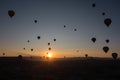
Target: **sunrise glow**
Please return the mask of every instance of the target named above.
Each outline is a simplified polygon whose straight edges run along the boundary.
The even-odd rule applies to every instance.
[[[47,57],[48,56],[50,59],[52,57],[52,53],[48,53]]]

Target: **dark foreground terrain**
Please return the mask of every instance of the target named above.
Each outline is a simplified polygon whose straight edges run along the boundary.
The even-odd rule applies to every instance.
[[[40,61],[28,60],[13,58],[0,58],[0,80],[120,80],[120,60],[104,59],[88,59],[70,60],[64,60],[46,61]]]

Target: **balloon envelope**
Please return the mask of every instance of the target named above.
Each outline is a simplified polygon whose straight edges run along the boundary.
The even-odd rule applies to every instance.
[[[76,52],[79,52],[79,50],[76,50]]]
[[[26,41],[29,43],[30,41],[31,40]]]
[[[5,55],[5,53],[2,54]]]
[[[105,13],[105,12],[103,12],[102,14],[104,17]]]
[[[48,48],[50,52],[51,49],[52,48]]]
[[[64,28],[66,28],[66,25],[64,25]]]
[[[50,43],[47,44],[50,45]]]
[[[9,10],[8,13],[8,15],[12,18],[15,14],[16,13],[12,10]]]
[[[74,29],[74,31],[77,31],[77,29]]]
[[[94,36],[91,40],[95,43],[96,42],[96,38]]]
[[[106,43],[109,43],[109,39],[108,40],[107,38]]]
[[[88,54],[85,54],[85,57],[88,57]]]
[[[56,39],[53,40],[56,41]]]
[[[37,23],[37,20],[34,20],[35,23]]]
[[[30,50],[33,51],[33,49]]]
[[[113,21],[109,18],[107,18],[104,20],[104,24],[105,23],[108,28],[112,22]]]
[[[96,4],[94,3],[93,2],[92,7],[96,7]]]
[[[118,55],[117,53],[112,53],[112,55],[113,59],[117,59]]]
[[[103,50],[106,54],[109,50],[109,47],[105,46],[104,45]]]
[[[40,36],[38,36],[37,39],[40,39]]]

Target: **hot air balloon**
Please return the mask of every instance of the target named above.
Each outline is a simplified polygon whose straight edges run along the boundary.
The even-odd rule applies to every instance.
[[[37,36],[38,41],[40,38],[40,36]]]
[[[9,10],[8,13],[8,15],[12,18],[15,14],[16,13],[12,10]]]
[[[105,24],[108,28],[112,22],[113,21],[109,18],[106,18],[104,21]]]
[[[56,41],[56,39],[52,39],[55,41]]]
[[[106,54],[109,50],[109,47],[105,46],[104,45],[103,50]]]
[[[6,53],[3,53],[3,57],[5,54]]]
[[[30,41],[31,40],[26,41],[29,43]]]
[[[33,51],[33,49],[30,50]]]
[[[52,48],[48,48],[50,52],[51,49]]]
[[[66,28],[66,25],[64,25],[64,28]]]
[[[96,38],[94,37],[91,39],[93,42],[94,44],[96,42]]]
[[[37,23],[37,20],[34,20],[35,23]]]
[[[76,50],[76,52],[79,52],[79,50]]]
[[[88,54],[85,54],[85,57],[88,57]]]
[[[22,59],[24,57],[22,55],[18,55],[18,59]]]
[[[116,60],[118,56],[118,54],[116,53],[112,53],[113,60],[114,58]]]
[[[50,43],[47,44],[50,45]]]
[[[108,40],[107,38],[106,43],[109,43],[109,39]]]
[[[105,12],[103,12],[102,14],[104,17],[105,13]]]
[[[24,50],[26,49],[24,48],[23,48]]]
[[[96,4],[94,3],[93,2],[92,7],[96,7]]]
[[[74,31],[77,31],[77,29],[74,29]]]

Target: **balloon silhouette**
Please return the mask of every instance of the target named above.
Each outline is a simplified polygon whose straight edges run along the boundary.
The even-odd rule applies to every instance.
[[[51,49],[52,48],[48,48],[50,52]]]
[[[52,39],[55,41],[56,41],[56,39]]]
[[[35,23],[37,23],[37,20],[34,20]]]
[[[26,49],[24,48],[23,48],[24,50]]]
[[[107,38],[106,43],[109,43],[109,39],[108,40]]]
[[[15,14],[16,13],[12,10],[9,10],[8,13],[8,15],[12,18]]]
[[[22,59],[24,57],[22,55],[18,55],[18,59]]]
[[[94,3],[93,2],[92,7],[96,7],[96,4]]]
[[[105,13],[105,12],[103,12],[102,14],[104,17]]]
[[[109,18],[107,18],[104,20],[104,24],[105,23],[108,28],[112,22],[113,21]]]
[[[50,43],[47,44],[50,45]]]
[[[29,43],[30,41],[31,40],[26,41]]]
[[[64,25],[64,28],[66,28],[66,25]]]
[[[76,52],[79,52],[79,50],[76,50]]]
[[[30,50],[33,51],[33,49]]]
[[[85,54],[85,57],[88,57],[88,54]]]
[[[5,54],[6,53],[3,53],[3,57]]]
[[[109,50],[109,47],[105,46],[104,45],[103,50],[106,54]]]
[[[77,29],[74,29],[74,31],[77,31]]]
[[[96,42],[96,38],[94,37],[91,39],[94,44]]]
[[[37,36],[38,41],[40,38],[40,36]]]
[[[118,55],[117,53],[112,53],[112,55],[113,59],[117,59]]]

